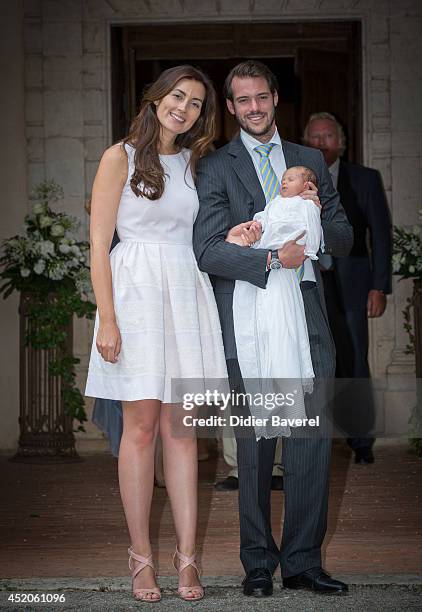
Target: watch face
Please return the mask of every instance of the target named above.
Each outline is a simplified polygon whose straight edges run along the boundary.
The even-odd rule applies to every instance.
[[[281,262],[277,259],[273,260],[272,260],[270,264],[270,269],[273,270],[279,269],[282,267]]]

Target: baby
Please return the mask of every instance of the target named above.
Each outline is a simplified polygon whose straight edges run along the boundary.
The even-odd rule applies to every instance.
[[[254,248],[261,248],[278,249],[288,240],[293,240],[305,231],[310,231],[303,239],[297,240],[298,244],[305,244],[305,254],[312,259],[317,259],[316,254],[322,238],[321,234],[320,213],[318,207],[310,200],[304,200],[299,196],[307,187],[308,181],[315,184],[317,180],[315,174],[311,169],[301,166],[295,166],[287,169],[283,174],[280,189],[280,195],[270,201],[262,212],[255,215],[252,223],[248,223],[249,228],[258,227],[264,231],[264,226],[269,223],[280,222],[284,225],[284,230],[288,229],[287,224],[295,219],[303,230],[299,232],[293,230],[293,236],[289,239],[284,238],[282,243],[276,242],[273,246],[269,246],[270,237],[267,235],[265,240],[261,240],[253,244]],[[243,246],[251,246],[246,234],[239,225],[228,232],[226,241]]]
[[[268,391],[280,391],[280,379],[290,379],[281,384],[284,392],[288,385],[295,387],[295,404],[289,408],[287,416],[285,406],[282,411],[283,418],[302,418],[306,416],[304,405],[304,392],[312,390],[313,369],[303,301],[298,278],[298,271],[281,267],[270,270],[265,291],[245,281],[236,281],[233,299],[234,327],[239,365],[248,392],[248,380],[261,380],[261,385]],[[315,261],[322,241],[322,233],[319,208],[313,201],[302,199],[298,194],[306,190],[306,183],[310,181],[316,184],[316,174],[309,168],[298,166],[287,169],[283,174],[279,196],[267,203],[264,210],[254,216],[253,221],[260,224],[263,236],[251,247],[277,251],[288,241],[294,240],[305,245],[305,255]],[[271,427],[272,418],[267,426],[255,429],[257,438],[291,434],[289,428]],[[238,229],[228,233],[226,241],[249,247],[246,234]],[[260,419],[270,416],[266,410],[251,404],[250,409],[253,416]],[[251,320],[256,322],[251,327]]]

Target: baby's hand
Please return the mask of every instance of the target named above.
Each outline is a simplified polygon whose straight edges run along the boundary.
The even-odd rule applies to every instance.
[[[261,238],[262,232],[261,223],[252,220],[238,225],[234,227],[229,231],[225,240],[230,243],[238,244],[240,246],[247,246],[249,247]]]

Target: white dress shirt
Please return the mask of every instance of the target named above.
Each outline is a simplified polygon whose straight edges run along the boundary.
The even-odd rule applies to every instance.
[[[277,128],[276,128],[269,142],[275,145],[272,149],[269,156],[270,162],[280,184],[282,176],[287,168],[280,137]],[[252,159],[259,181],[263,187],[263,182],[259,166],[261,155],[253,149],[258,146],[264,144],[255,138],[241,129],[240,132],[240,137]],[[316,282],[316,280],[311,260],[307,258],[304,263],[304,271],[303,280]]]

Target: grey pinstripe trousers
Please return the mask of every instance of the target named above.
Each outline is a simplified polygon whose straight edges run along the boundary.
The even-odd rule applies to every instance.
[[[246,572],[258,567],[265,567],[273,573],[280,562],[282,577],[293,576],[313,567],[321,566],[321,546],[325,535],[327,523],[329,473],[332,441],[326,430],[325,436],[283,438],[283,449],[285,514],[281,550],[275,542],[271,530],[271,510],[270,506],[272,469],[277,439],[262,439],[257,443],[252,427],[248,432],[236,430],[239,475],[240,558]],[[326,395],[325,381],[335,376],[335,351],[331,333],[321,306],[318,290],[314,283],[302,283],[302,293],[304,301],[313,364],[317,385],[311,399],[307,396],[307,415],[318,413]],[[227,365],[232,388],[242,390],[243,386],[237,359],[227,359]]]

